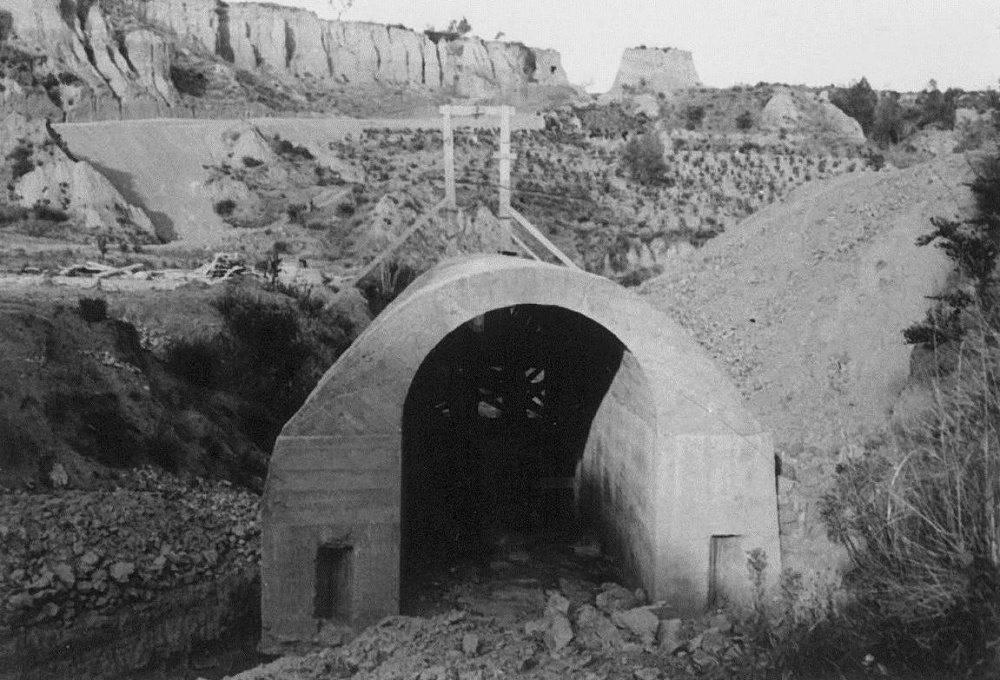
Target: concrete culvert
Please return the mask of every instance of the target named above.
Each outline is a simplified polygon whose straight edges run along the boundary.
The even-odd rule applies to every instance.
[[[414,570],[459,557],[490,557],[502,553],[504,548],[531,536],[571,539],[580,527],[581,463],[595,415],[621,367],[626,348],[602,326],[577,312],[554,306],[518,305],[489,311],[470,320],[446,336],[425,358],[410,387],[403,411],[401,475],[401,567],[404,590]],[[654,419],[647,385],[636,375],[631,396],[641,419],[598,425],[607,431],[626,430],[621,439],[645,443],[641,450],[651,450]]]
[[[735,390],[682,329],[629,291],[601,277],[538,262],[499,256],[476,256],[445,262],[419,278],[376,320],[328,372],[279,437],[271,460],[263,508],[263,650],[280,651],[286,644],[310,642],[322,627],[339,626],[356,630],[400,609],[401,588],[416,569],[446,555],[486,554],[510,535],[568,531],[590,525],[633,583],[682,614],[749,595],[745,552],[757,547],[767,551],[772,580],[780,569],[772,440],[742,408]]]

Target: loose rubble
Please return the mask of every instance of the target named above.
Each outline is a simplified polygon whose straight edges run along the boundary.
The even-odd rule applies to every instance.
[[[235,676],[233,680],[306,680],[350,677],[359,680],[483,680],[500,677],[553,679],[570,677],[591,680],[610,678],[647,680],[713,673],[747,663],[746,642],[728,615],[719,612],[697,620],[681,621],[663,602],[649,603],[641,590],[630,590],[617,583],[595,581],[615,565],[602,557],[579,558],[569,546],[531,546],[519,551],[520,560],[495,559],[490,566],[459,564],[451,568],[452,579],[422,616],[389,616],[345,644],[339,639],[327,642],[329,647],[305,656],[287,657]]]
[[[130,603],[152,602],[179,587],[241,571],[259,563],[258,497],[227,485],[199,481],[185,482],[144,468],[123,479],[121,487],[110,491],[85,491],[67,490],[41,494],[5,491],[0,508],[0,622],[0,637],[27,625],[72,625],[79,617],[96,612],[113,612]]]

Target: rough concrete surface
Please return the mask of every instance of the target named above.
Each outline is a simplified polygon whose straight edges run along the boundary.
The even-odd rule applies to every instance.
[[[682,329],[624,289],[601,277],[543,263],[499,256],[476,256],[443,263],[413,283],[367,330],[326,374],[307,401],[282,431],[272,456],[263,507],[263,648],[275,648],[290,640],[311,638],[321,623],[313,616],[317,551],[341,545],[350,551],[352,581],[344,614],[351,626],[362,627],[398,610],[401,428],[403,408],[412,379],[428,353],[452,330],[486,312],[521,304],[549,305],[579,312],[613,333],[627,349],[621,377],[594,419],[583,464],[584,483],[617,487],[597,511],[622,548],[631,551],[632,576],[655,598],[667,600],[681,610],[696,611],[705,607],[711,586],[709,556],[714,536],[742,536],[744,549],[759,547],[779,561],[771,438],[739,404],[738,394]],[[645,432],[625,449],[617,447],[630,436],[622,432]],[[624,507],[636,521],[616,516]]]

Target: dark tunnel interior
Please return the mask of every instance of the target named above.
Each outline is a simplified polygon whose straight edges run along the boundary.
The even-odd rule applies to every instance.
[[[592,422],[621,364],[625,347],[610,331],[579,313],[555,306],[519,305],[494,310],[468,321],[444,338],[426,357],[413,380],[404,406],[401,509],[401,576],[405,591],[408,572],[442,562],[465,558],[486,558],[513,536],[569,535],[579,530],[577,466],[582,457]]]

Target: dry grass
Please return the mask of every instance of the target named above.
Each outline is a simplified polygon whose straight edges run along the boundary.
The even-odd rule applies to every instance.
[[[1000,331],[981,307],[970,312],[969,328],[962,340],[957,365],[947,373],[940,373],[931,384],[932,406],[894,433],[890,441],[873,446],[864,456],[844,466],[823,512],[832,536],[848,548],[853,567],[847,581],[857,599],[860,615],[872,632],[871,644],[897,663],[913,666],[940,665],[944,668],[986,673],[998,670],[997,646],[1000,636],[1000,404]]]

